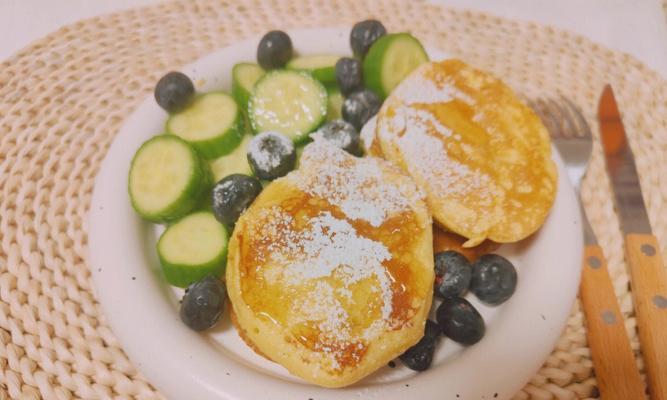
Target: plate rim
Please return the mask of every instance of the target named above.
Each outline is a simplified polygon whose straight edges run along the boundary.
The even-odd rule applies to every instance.
[[[356,398],[360,396],[381,395],[386,398],[400,398],[408,393],[428,399],[433,381],[443,381],[431,371],[412,376],[409,380],[365,386],[357,384],[341,389],[326,389],[299,382],[285,380],[265,382],[261,385],[238,385],[238,381],[251,382],[247,379],[261,379],[260,372],[242,368],[233,360],[227,365],[214,361],[224,357],[206,355],[206,348],[211,348],[201,336],[185,327],[171,305],[163,299],[161,303],[147,294],[139,297],[144,302],[143,309],[149,308],[157,315],[167,312],[158,325],[173,328],[169,335],[169,343],[162,343],[163,337],[154,340],[135,340],[136,328],[128,326],[127,310],[132,310],[130,300],[121,298],[110,287],[109,282],[114,282],[114,288],[125,288],[124,292],[136,295],[141,292],[140,285],[145,284],[144,290],[150,288],[156,293],[165,291],[164,284],[149,267],[134,271],[132,281],[121,281],[121,277],[114,273],[114,263],[106,257],[122,257],[119,251],[109,251],[108,244],[115,238],[132,237],[132,229],[146,233],[147,225],[137,217],[114,235],[104,228],[120,223],[115,213],[119,210],[105,200],[118,186],[108,185],[108,180],[121,175],[117,168],[118,159],[128,158],[126,153],[134,154],[134,149],[127,149],[128,137],[137,126],[141,126],[145,114],[156,114],[153,97],[149,95],[126,120],[113,141],[96,176],[88,219],[89,227],[88,251],[92,276],[97,298],[111,328],[128,356],[159,390],[176,398],[221,399],[251,399],[266,396],[267,390],[279,389],[274,398],[301,398]],[[583,248],[580,217],[574,191],[568,180],[559,152],[552,146],[552,156],[558,167],[559,179],[556,201],[564,202],[573,211],[571,235],[568,235],[571,251],[565,255],[571,265],[562,304],[551,322],[548,339],[552,346],[531,359],[530,368],[525,368],[511,384],[496,382],[500,399],[511,396],[529,380],[550,353],[565,325],[578,290]],[[255,46],[261,36],[257,35],[214,51],[184,67],[182,71],[196,72],[201,66],[230,52]],[[316,38],[325,35],[346,36],[350,28],[315,28],[295,29],[287,31],[294,41],[296,50],[302,38]],[[142,315],[133,315],[130,322],[141,326],[150,335],[160,334],[160,330]],[[224,368],[214,371],[207,371],[195,365],[212,363]],[[189,342],[189,350],[172,346],[183,341]],[[164,355],[171,351],[178,355],[181,362],[168,362],[175,357]],[[425,43],[428,52],[443,53]],[[548,218],[553,217],[556,202]],[[475,346],[466,352],[476,351]],[[436,396],[445,395],[440,390]],[[459,392],[466,393],[464,387]]]

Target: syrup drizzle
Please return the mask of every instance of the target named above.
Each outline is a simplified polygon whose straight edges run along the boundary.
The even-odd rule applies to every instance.
[[[409,196],[418,197],[416,187],[399,187],[385,182],[378,160],[372,161],[355,158],[332,146],[316,142],[306,147],[299,170],[289,175],[283,183],[298,187],[292,198],[256,210],[255,218],[248,220],[242,246],[242,294],[246,302],[258,315],[290,329],[293,341],[328,356],[330,371],[338,372],[361,361],[368,348],[368,343],[388,330],[400,329],[415,313],[420,301],[414,295],[421,292],[421,287],[415,290],[415,284],[422,284],[412,273],[408,263],[414,262],[407,258],[414,240],[431,225],[418,226]]]

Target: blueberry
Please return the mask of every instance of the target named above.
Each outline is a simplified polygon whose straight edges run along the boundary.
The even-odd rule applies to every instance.
[[[498,305],[509,299],[513,294],[515,290],[517,282],[517,273],[515,268],[510,261],[499,255],[493,254],[488,254],[479,258],[472,266],[472,277],[470,285],[470,290],[482,301],[491,305]]]
[[[154,93],[155,98],[159,106],[168,112],[173,113],[181,110],[187,106],[194,96],[195,91],[194,86],[189,77],[182,73],[172,71],[163,76],[158,82],[155,88]]]
[[[350,44],[353,51],[354,55],[360,58],[364,57],[373,43],[387,32],[382,23],[373,19],[359,22],[354,25],[351,31],[350,38]]]
[[[426,322],[424,335],[430,337],[434,339],[438,339],[442,333],[440,328],[438,324],[432,320],[428,319]]]
[[[362,88],[363,84],[362,73],[362,64],[358,59],[346,57],[343,57],[336,62],[335,69],[336,80],[340,90],[343,95],[348,95]]]
[[[215,216],[218,221],[229,226],[233,226],[241,214],[253,201],[262,190],[261,184],[256,178],[241,174],[232,174],[219,181],[214,187],[212,191],[212,209]]]
[[[284,31],[274,30],[265,34],[260,41],[257,50],[257,62],[266,70],[279,68],[283,68],[292,57],[293,53],[293,48],[291,39]]]
[[[218,279],[212,276],[208,276],[190,285],[182,299],[180,310],[180,318],[190,328],[197,331],[202,331],[211,327],[216,323],[221,316],[226,299],[226,289],[223,283]]]
[[[435,350],[436,340],[429,336],[424,336],[419,342],[405,351],[399,358],[406,367],[416,371],[423,371],[429,368],[432,362]]]
[[[463,295],[468,288],[471,280],[472,269],[466,257],[455,251],[443,251],[435,254],[435,273],[436,277],[434,287],[436,296],[443,298],[460,296]]]
[[[364,89],[353,93],[345,99],[342,109],[342,115],[344,120],[351,123],[357,130],[360,130],[366,122],[378,112],[382,103],[378,96],[373,91],[366,89]]]
[[[259,179],[268,180],[272,180],[285,175],[289,172],[294,169],[296,162],[296,152],[295,147],[291,139],[284,135],[276,132],[264,132],[255,136],[248,145],[248,149],[247,158],[254,173]]]
[[[451,297],[443,300],[436,312],[436,318],[443,334],[456,342],[466,345],[471,345],[478,342],[485,335],[485,325],[482,317],[472,304],[463,298],[455,297]]]
[[[311,135],[316,139],[322,139],[356,156],[362,156],[362,151],[359,132],[349,123],[341,119],[339,119],[328,122]]]

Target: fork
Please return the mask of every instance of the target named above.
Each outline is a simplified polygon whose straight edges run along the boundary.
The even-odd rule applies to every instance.
[[[583,259],[580,294],[587,325],[587,335],[601,398],[622,400],[635,399],[646,399],[645,388],[638,370],[602,250],[598,244],[587,217],[581,201],[580,186],[585,175],[592,150],[592,137],[591,130],[579,108],[568,98],[561,96],[553,98],[541,98],[528,100],[529,104],[542,120],[548,131],[565,164],[569,178],[576,191],[582,219],[585,247]]]

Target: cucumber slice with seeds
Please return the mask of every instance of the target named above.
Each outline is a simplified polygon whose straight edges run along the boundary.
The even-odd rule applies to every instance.
[[[308,134],[318,128],[325,118],[327,110],[327,93],[325,87],[318,81],[308,74],[300,71],[280,70],[268,73],[256,83],[249,104],[248,113],[254,132],[275,131],[290,137],[296,144],[306,139]]]
[[[245,134],[241,143],[232,153],[210,161],[210,165],[213,175],[214,181],[217,182],[229,175],[237,173],[248,175],[252,175],[252,170],[247,158],[247,147],[253,136],[249,134]]]
[[[240,107],[245,111],[247,111],[248,102],[253,88],[255,84],[266,72],[257,64],[253,63],[240,63],[235,65],[232,70],[232,94]]]
[[[414,37],[408,33],[398,33],[382,36],[372,45],[363,62],[363,74],[366,86],[382,98],[386,98],[394,87],[398,85],[406,76],[421,64],[428,61],[428,56],[420,42]]]
[[[305,71],[311,73],[314,78],[325,84],[334,83],[336,82],[335,69],[335,63],[342,57],[335,55],[312,55],[308,56],[296,57],[286,64],[286,69]]]
[[[168,227],[161,236],[157,245],[158,255],[167,281],[174,286],[185,287],[192,283],[201,279],[210,274],[218,278],[222,276],[226,265],[227,247],[229,235],[225,227],[217,221],[212,213],[207,211],[201,211],[186,216]]]
[[[130,166],[128,189],[132,206],[144,219],[159,223],[168,222],[181,217],[196,207],[202,197],[211,186],[210,173],[208,166],[200,158],[195,150],[185,141],[175,136],[169,135],[161,135],[148,140],[137,151]]]
[[[228,94],[221,92],[211,92],[198,97],[184,110],[171,116],[168,120],[166,126],[167,132],[180,137],[190,143],[203,157],[210,159],[231,153],[241,141],[243,130],[243,115],[235,100]]]

